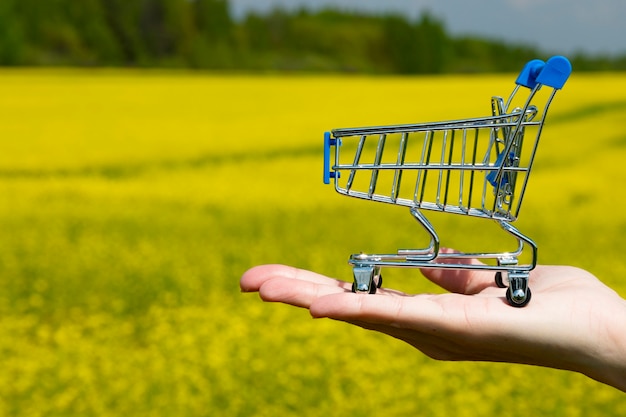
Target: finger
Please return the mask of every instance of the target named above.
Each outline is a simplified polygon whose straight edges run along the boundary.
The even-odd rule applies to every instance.
[[[300,307],[307,308],[315,298],[338,292],[349,291],[351,284],[337,280],[309,271],[282,265],[263,265],[252,268],[244,273],[240,282],[241,290],[247,292],[258,291],[262,299],[269,302],[280,302]]]
[[[490,271],[466,269],[428,268],[423,268],[421,271],[424,275],[428,279],[446,290],[454,293],[470,295],[478,293],[489,287],[496,287],[495,280],[495,273]],[[437,262],[448,264],[473,265],[483,265],[483,263],[474,258],[455,258],[451,256],[447,257],[438,258]],[[442,253],[448,254],[452,254],[451,250],[443,250]]]
[[[326,317],[339,320],[352,322],[357,321],[378,324],[383,324],[395,327],[406,327],[407,322],[416,319],[425,323],[430,322],[434,323],[443,322],[444,311],[438,303],[430,301],[430,295],[424,294],[410,297],[379,294],[374,295],[346,293],[342,294],[337,293],[318,298],[312,302],[309,308],[312,316],[317,318]]]
[[[263,283],[271,279],[279,277],[310,282],[325,285],[338,286],[339,281],[332,279],[320,274],[284,265],[262,265],[251,268],[243,274],[240,280],[240,287],[243,292],[253,292],[259,290]]]
[[[318,283],[306,280],[302,280],[280,277],[276,277],[266,281],[259,287],[259,294],[264,301],[273,302],[279,302],[303,308],[309,308],[312,303],[319,298],[338,293],[351,291],[344,287],[343,283],[336,281],[330,281],[331,286],[326,283]]]

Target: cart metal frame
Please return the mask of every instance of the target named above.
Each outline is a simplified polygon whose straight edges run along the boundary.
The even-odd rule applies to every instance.
[[[366,200],[408,207],[411,214],[428,234],[430,241],[426,247],[418,249],[402,249],[392,254],[352,254],[349,259],[354,275],[353,292],[374,293],[382,284],[381,268],[389,267],[468,269],[494,271],[496,284],[507,289],[506,298],[512,306],[521,307],[530,302],[529,273],[537,265],[537,244],[511,224],[518,217],[545,120],[554,96],[564,85],[571,73],[571,65],[566,57],[554,56],[545,62],[537,59],[527,63],[517,78],[515,86],[507,100],[497,96],[491,99],[492,115],[467,119],[413,124],[335,129],[324,134],[324,183],[329,184],[332,179],[339,194]],[[517,241],[517,249],[499,252],[463,252],[451,253],[440,251],[440,237],[422,210],[491,219]],[[518,264],[523,251],[530,251],[529,263]],[[552,88],[547,94],[538,94],[542,87]],[[470,259],[479,259],[485,262],[471,264]]]

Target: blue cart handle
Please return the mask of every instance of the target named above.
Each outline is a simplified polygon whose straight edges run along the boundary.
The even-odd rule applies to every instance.
[[[561,89],[569,77],[572,71],[572,66],[568,59],[562,56],[553,56],[547,61],[545,66],[537,77],[536,81],[541,84],[549,86],[555,89]]]
[[[545,63],[541,60],[537,59],[529,61],[524,67],[516,80],[516,84],[532,89],[538,84],[546,85],[556,89],[561,89],[569,77],[572,71],[572,66],[568,59],[563,56],[553,56]]]

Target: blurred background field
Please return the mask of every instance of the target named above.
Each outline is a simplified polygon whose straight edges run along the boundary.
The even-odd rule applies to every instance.
[[[484,16],[490,29],[516,27],[536,37],[538,44],[524,44],[507,29],[496,37],[460,32],[437,13],[404,14],[396,7],[419,2],[398,2],[384,14],[350,7],[374,2],[340,0],[334,2],[214,0],[49,0],[5,0],[0,3],[0,364],[0,416],[458,416],[624,416],[623,393],[572,373],[517,365],[437,362],[393,339],[328,320],[311,320],[306,311],[262,303],[256,295],[240,293],[238,281],[245,269],[261,263],[285,263],[351,281],[348,256],[357,251],[382,252],[420,245],[425,237],[406,209],[344,198],[322,183],[322,134],[332,128],[452,119],[490,114],[490,96],[509,94],[518,69],[529,59],[550,57],[552,48],[571,57],[575,72],[552,106],[517,227],[538,242],[540,262],[585,267],[626,297],[626,264],[622,252],[626,223],[624,187],[626,148],[626,58],[622,36],[609,36],[595,48],[582,48],[611,31],[623,32],[619,2],[598,0],[592,9],[573,0],[553,18],[553,3],[473,1],[470,15],[457,8],[456,17],[468,22]],[[496,225],[447,215],[428,214],[448,247],[507,244]],[[414,271],[388,269],[384,285],[409,292],[440,292]],[[496,3],[516,12],[503,15]]]
[[[435,362],[397,341],[337,322],[311,320],[306,312],[284,306],[263,304],[255,295],[239,293],[238,278],[247,268],[260,263],[284,263],[351,280],[347,256],[357,251],[387,251],[422,243],[422,234],[405,209],[344,198],[322,183],[322,133],[329,128],[458,118],[489,114],[491,94],[509,94],[515,74],[420,76],[292,75],[240,75],[140,70],[3,69],[0,73],[0,136],[3,143],[0,162],[0,416],[105,416],[112,415],[249,416],[387,415],[470,416],[483,415],[622,416],[626,411],[623,393],[575,374],[517,365]],[[626,263],[621,252],[626,225],[623,160],[626,156],[626,75],[619,73],[575,73],[553,104],[517,227],[537,241],[541,263],[573,264],[588,269],[626,297]],[[464,247],[499,239],[499,231],[482,221],[430,215],[446,245]],[[439,291],[413,271],[388,270],[385,285],[411,292]]]

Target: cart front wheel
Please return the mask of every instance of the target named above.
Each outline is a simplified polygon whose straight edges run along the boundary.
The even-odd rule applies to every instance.
[[[354,279],[352,286],[352,291],[356,293],[366,293],[373,294],[376,292],[380,279],[377,283],[376,279],[380,276],[380,268],[372,265],[364,265],[354,265],[353,269]]]
[[[378,287],[375,285],[370,285],[370,286],[367,292],[369,294],[375,294],[377,290]],[[352,288],[351,289],[353,293],[357,293],[356,285],[357,284],[353,282],[352,284]],[[364,291],[358,291],[361,293],[366,292]]]
[[[501,271],[497,271],[495,275],[495,281],[496,285],[500,288],[506,288],[507,286],[504,282],[503,278],[503,274]]]
[[[508,302],[511,306],[520,308],[526,306],[530,302],[531,296],[531,291],[528,287],[525,292],[521,290],[513,291],[510,286],[506,292],[506,298]]]

